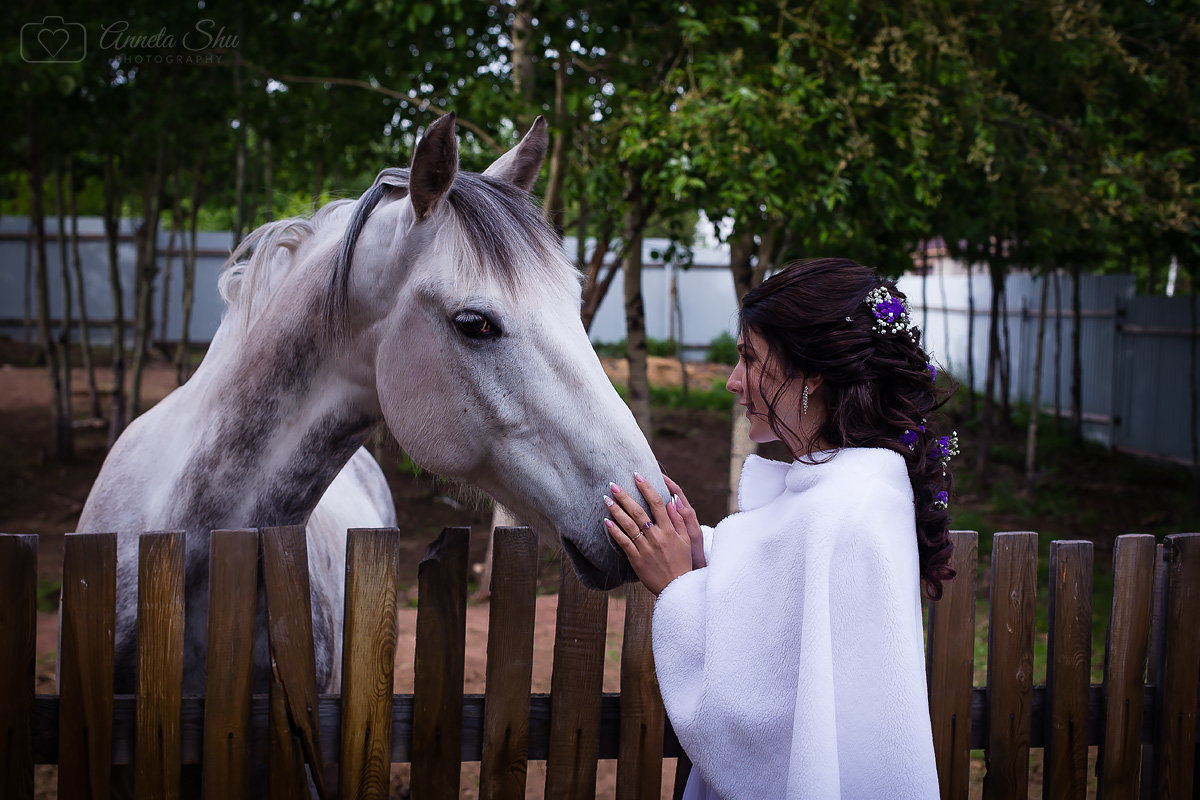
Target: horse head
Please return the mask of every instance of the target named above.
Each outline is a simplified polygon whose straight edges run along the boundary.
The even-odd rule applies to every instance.
[[[580,273],[567,261],[562,244],[529,199],[547,147],[547,129],[540,117],[520,143],[480,174],[460,170],[452,114],[433,122],[417,145],[410,170],[385,169],[352,209],[337,251],[323,316],[345,349],[371,354],[366,360],[382,417],[401,447],[422,468],[478,486],[545,536],[560,541],[581,581],[594,588],[610,588],[634,577],[630,565],[605,530],[602,496],[614,480],[633,490],[633,473],[638,470],[666,497],[659,469],[645,437],[606,376],[580,321]]]

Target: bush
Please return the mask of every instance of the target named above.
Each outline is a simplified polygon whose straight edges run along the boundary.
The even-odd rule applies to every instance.
[[[718,363],[732,366],[738,362],[737,339],[728,332],[723,332],[710,342],[706,355],[706,360],[711,363]]]
[[[676,357],[676,344],[671,340],[647,338],[647,353],[651,356],[672,358]],[[610,343],[603,343],[599,342],[593,343],[593,348],[599,356],[619,358],[625,358],[627,354],[627,340],[623,339]]]

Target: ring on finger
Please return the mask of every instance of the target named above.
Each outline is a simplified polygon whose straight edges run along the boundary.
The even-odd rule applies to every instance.
[[[643,530],[633,537],[632,541],[636,542],[637,540],[641,538],[645,535],[645,531]]]
[[[639,527],[644,531],[648,530],[654,524],[652,520],[648,520]]]

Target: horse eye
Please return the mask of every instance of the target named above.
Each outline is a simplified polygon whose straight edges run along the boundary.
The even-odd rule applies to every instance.
[[[461,311],[454,318],[454,324],[463,335],[473,339],[494,339],[500,335],[500,330],[493,322],[481,313],[473,311]]]

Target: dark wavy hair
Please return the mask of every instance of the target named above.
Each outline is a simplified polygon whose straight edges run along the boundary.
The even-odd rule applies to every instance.
[[[932,415],[951,395],[955,387],[939,390],[931,374],[929,359],[920,344],[920,331],[883,333],[875,331],[875,317],[865,301],[867,294],[883,285],[895,298],[905,298],[891,281],[881,279],[873,270],[847,259],[825,258],[793,262],[745,295],[739,313],[739,328],[757,332],[767,345],[768,354],[746,353],[751,360],[763,359],[763,373],[772,372],[782,379],[781,387],[766,400],[768,423],[783,442],[799,442],[802,453],[815,450],[819,441],[834,447],[876,447],[890,449],[904,457],[914,493],[920,574],[930,598],[941,598],[942,584],[956,574],[948,564],[953,547],[948,535],[948,510],[935,504],[939,493],[952,491],[952,474],[941,458],[940,443],[929,422]],[[824,423],[806,440],[785,425],[776,410],[786,388],[798,376],[819,376],[823,380],[812,396],[821,398],[827,411]],[[912,448],[900,438],[906,432],[917,432]]]

